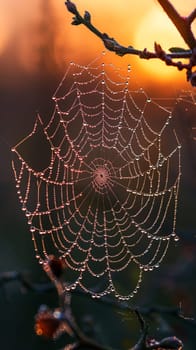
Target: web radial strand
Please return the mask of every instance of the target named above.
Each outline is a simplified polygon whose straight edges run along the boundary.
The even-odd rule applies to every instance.
[[[51,253],[64,258],[67,266],[65,289],[70,290],[78,287],[96,297],[112,294],[119,299],[128,300],[138,291],[144,272],[157,268],[165,256],[171,240],[178,240],[176,233],[176,222],[178,195],[181,171],[180,150],[181,146],[174,130],[173,125],[171,108],[161,104],[156,99],[150,99],[142,89],[133,90],[132,85],[132,77],[129,66],[126,74],[112,65],[97,60],[86,67],[71,62],[53,97],[55,107],[50,121],[44,122],[38,115],[32,132],[15,146],[13,165],[18,196],[29,225],[37,258],[42,264]],[[26,156],[25,148],[44,145],[46,153],[39,155],[39,164]],[[138,275],[137,280],[130,280],[133,273]],[[131,285],[130,291],[125,289]],[[130,281],[124,284],[125,279]]]

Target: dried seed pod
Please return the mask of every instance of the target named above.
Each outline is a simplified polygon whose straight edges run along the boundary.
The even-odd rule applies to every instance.
[[[64,318],[62,313],[59,309],[55,309],[54,311],[50,310],[47,306],[41,306],[40,309],[35,317],[35,331],[37,335],[46,337],[47,338],[51,339],[55,339],[59,337],[62,333],[67,333],[70,335],[74,334]]]
[[[52,339],[56,338],[56,334],[58,329],[60,326],[61,322],[59,319],[55,318],[52,312],[48,309],[39,311],[35,318],[35,331],[37,335]]]

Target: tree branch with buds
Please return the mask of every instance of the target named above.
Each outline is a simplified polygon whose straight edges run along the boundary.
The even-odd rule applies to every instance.
[[[193,69],[196,65],[196,39],[191,29],[191,23],[195,20],[196,16],[196,8],[191,12],[189,16],[183,18],[172,5],[169,0],[157,0],[162,7],[175,26],[187,45],[189,49],[184,49],[175,47],[169,49],[169,52],[166,52],[161,46],[161,45],[155,42],[154,47],[154,53],[145,48],[143,50],[139,50],[131,46],[124,47],[120,44],[112,37],[105,33],[100,32],[92,23],[90,13],[86,10],[83,16],[80,14],[75,4],[69,0],[65,2],[68,11],[74,14],[72,25],[78,25],[82,24],[98,37],[101,39],[106,49],[115,52],[118,56],[123,56],[127,54],[136,55],[143,59],[152,59],[156,58],[162,60],[166,65],[175,67],[179,70],[186,70],[186,75],[187,79],[192,86],[196,87],[196,71],[193,71]],[[187,59],[187,63],[183,63],[180,59]],[[177,58],[179,61],[176,61]]]

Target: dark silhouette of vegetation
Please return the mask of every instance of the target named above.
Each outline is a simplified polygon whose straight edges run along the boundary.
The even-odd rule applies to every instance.
[[[51,309],[44,305],[41,306],[35,318],[35,331],[37,335],[50,339],[57,339],[64,333],[68,334],[70,338],[70,343],[65,346],[64,350],[73,349],[111,350],[112,348],[98,342],[85,334],[77,322],[72,309],[71,299],[72,293],[65,292],[64,283],[61,278],[66,267],[62,260],[50,255],[43,265],[44,270],[50,279],[51,283],[32,283],[25,273],[21,273],[14,271],[2,273],[0,276],[0,286],[17,279],[22,286],[27,290],[39,293],[47,293],[54,289],[57,291],[59,302],[58,308]],[[96,301],[119,309],[124,310],[131,314],[134,314],[140,327],[140,335],[136,344],[128,350],[164,350],[169,349],[179,350],[183,349],[183,344],[181,340],[174,336],[171,336],[157,340],[149,336],[149,325],[145,318],[153,314],[169,314],[186,322],[195,324],[194,320],[185,317],[180,309],[165,308],[157,307],[142,308],[136,307],[134,308],[125,303],[120,303],[112,302],[110,299],[104,298]],[[87,296],[85,292],[76,292],[81,293]]]
[[[196,87],[196,73],[193,69],[196,65],[196,39],[191,29],[191,23],[195,20],[196,16],[196,8],[186,17],[182,17],[168,0],[157,0],[162,7],[175,26],[187,45],[188,49],[173,47],[168,50],[171,52],[167,52],[161,47],[162,46],[155,41],[154,48],[154,52],[150,52],[146,47],[142,51],[137,49],[132,46],[125,47],[120,44],[112,37],[105,33],[101,33],[92,23],[91,18],[91,14],[87,11],[85,11],[84,16],[81,15],[77,8],[75,4],[69,0],[66,0],[65,4],[69,12],[75,15],[74,16],[72,21],[72,25],[78,25],[83,24],[92,32],[103,41],[104,46],[109,50],[115,52],[118,56],[123,56],[127,54],[136,55],[143,59],[153,59],[157,58],[165,62],[166,65],[175,67],[179,70],[186,70],[187,79],[191,84],[192,86]],[[176,59],[187,59],[188,63],[184,63],[181,61],[176,61]]]

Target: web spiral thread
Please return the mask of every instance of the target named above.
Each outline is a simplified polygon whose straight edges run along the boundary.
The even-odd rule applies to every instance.
[[[13,148],[14,154],[13,166],[19,199],[30,228],[37,258],[43,264],[50,254],[64,258],[67,267],[65,290],[80,288],[94,297],[99,297],[112,293],[118,299],[127,300],[134,296],[141,284],[143,273],[158,268],[168,249],[171,239],[178,240],[176,233],[176,218],[181,166],[180,159],[181,147],[172,126],[172,109],[162,106],[147,96],[143,89],[132,90],[131,70],[129,65],[125,76],[112,65],[96,61],[86,67],[71,62],[53,97],[55,107],[51,119],[46,123],[38,115],[32,132]],[[35,169],[22,153],[38,133],[48,145],[50,157],[47,166],[40,171]],[[173,140],[172,147],[168,146],[168,137]]]

